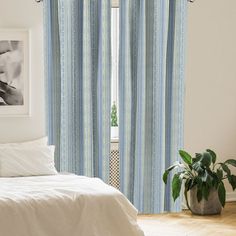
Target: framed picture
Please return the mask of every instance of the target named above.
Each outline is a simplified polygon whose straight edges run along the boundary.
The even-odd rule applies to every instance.
[[[30,116],[30,90],[29,72],[30,68],[29,53],[29,31],[24,29],[0,29],[0,117],[28,116]]]

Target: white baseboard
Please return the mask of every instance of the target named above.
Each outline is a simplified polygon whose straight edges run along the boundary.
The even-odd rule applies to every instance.
[[[232,202],[236,201],[236,191],[234,192],[227,192],[226,195],[226,202]]]

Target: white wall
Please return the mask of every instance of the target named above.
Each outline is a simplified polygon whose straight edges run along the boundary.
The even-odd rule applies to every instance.
[[[40,137],[45,134],[45,128],[44,93],[43,66],[43,16],[42,3],[38,4],[33,0],[0,0],[0,28],[25,28],[31,30],[31,68],[31,73],[30,77],[31,83],[31,117],[27,118],[0,118],[0,142],[19,141],[28,140]]]
[[[202,151],[207,148],[211,148],[217,152],[220,161],[230,158],[236,158],[236,24],[236,0],[196,0],[194,4],[189,4],[188,21],[187,56],[186,90],[185,109],[185,149],[193,153]],[[227,186],[228,192],[233,190]]]

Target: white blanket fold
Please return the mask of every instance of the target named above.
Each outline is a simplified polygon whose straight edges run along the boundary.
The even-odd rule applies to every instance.
[[[137,211],[129,201],[117,190],[107,185],[99,179],[73,175],[54,175],[52,176],[22,177],[14,178],[0,178],[0,235],[3,236],[143,236],[143,233],[136,223]]]

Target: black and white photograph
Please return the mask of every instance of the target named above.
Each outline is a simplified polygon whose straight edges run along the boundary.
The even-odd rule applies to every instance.
[[[24,105],[24,80],[22,71],[23,71],[24,58],[23,41],[9,40],[1,40],[0,43],[0,106],[15,105]]]
[[[0,29],[0,117],[7,117],[30,116],[30,90],[30,83],[29,79],[30,63],[29,59],[30,47],[29,43],[30,41],[30,31],[27,29],[22,29]]]

